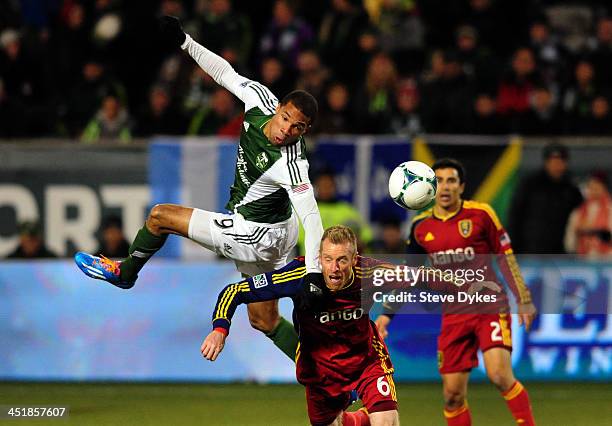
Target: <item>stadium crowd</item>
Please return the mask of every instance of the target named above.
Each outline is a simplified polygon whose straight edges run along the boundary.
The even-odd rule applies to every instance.
[[[70,137],[89,143],[113,138],[124,142],[154,134],[236,135],[240,130],[241,110],[235,98],[217,86],[188,57],[165,45],[158,33],[156,18],[162,15],[180,16],[186,31],[213,51],[218,52],[241,73],[260,81],[280,95],[296,87],[310,91],[319,101],[323,110],[313,133],[393,133],[400,134],[439,133],[495,134],[516,133],[531,135],[566,134],[612,135],[610,76],[612,72],[612,19],[604,2],[570,3],[560,1],[432,0],[263,0],[162,0],[151,2],[130,2],[123,0],[74,0],[28,1],[8,0],[0,5],[0,138],[41,137]]]

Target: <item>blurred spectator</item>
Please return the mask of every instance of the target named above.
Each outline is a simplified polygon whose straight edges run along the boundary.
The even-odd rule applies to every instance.
[[[567,86],[564,92],[563,107],[565,115],[566,129],[571,133],[587,128],[591,113],[591,104],[597,93],[597,89],[595,81],[595,72],[592,62],[586,59],[581,59],[575,64],[572,83]]]
[[[218,84],[198,66],[194,64],[191,69],[187,84],[184,89],[181,98],[181,105],[184,110],[188,112],[193,112],[197,109],[210,103],[213,92],[218,89]]]
[[[29,221],[20,223],[18,227],[19,237],[19,245],[14,252],[8,255],[8,258],[17,259],[52,258],[58,257],[55,253],[46,248],[43,238],[42,229],[40,223]]]
[[[293,89],[294,83],[289,76],[295,74],[292,72],[287,72],[283,63],[274,57],[268,57],[261,61],[259,82],[266,86],[270,91],[280,97],[281,97],[288,93]]]
[[[314,50],[308,50],[301,53],[298,58],[298,69],[299,73],[296,83],[296,88],[308,91],[310,93],[317,99],[319,99],[323,97],[325,87],[330,77],[330,73],[328,69],[322,65],[320,58]]]
[[[458,58],[462,65],[463,72],[468,79],[474,82],[479,90],[484,91],[491,91],[496,89],[499,68],[498,59],[491,52],[489,48],[480,45],[476,29],[468,25],[464,25],[458,28],[456,35],[456,46]]]
[[[372,243],[372,253],[379,254],[387,254],[391,255],[404,254],[406,251],[406,240],[403,238],[401,230],[401,222],[396,218],[387,218],[381,222],[381,228],[380,238],[376,240]]]
[[[418,90],[416,83],[413,79],[401,81],[398,85],[395,98],[396,102],[396,108],[391,120],[391,130],[396,134],[413,136],[424,132],[422,121],[420,115],[419,107],[420,101]]]
[[[612,201],[607,186],[607,175],[602,172],[594,172],[588,179],[585,190],[585,201],[571,213],[565,233],[565,247],[567,252],[574,253],[591,258],[612,257],[611,233],[612,229]]]
[[[332,68],[336,77],[343,81],[354,83],[355,64],[359,62],[358,40],[361,33],[368,23],[368,17],[363,8],[361,0],[332,0],[332,8],[324,15],[319,32],[319,46],[322,58],[325,64]]]
[[[424,127],[430,132],[441,133],[463,132],[469,115],[469,106],[472,101],[472,88],[464,72],[457,53],[453,51],[448,51],[443,54],[442,61],[442,72],[440,77],[423,86],[422,97]]]
[[[498,106],[498,111],[504,118],[510,122],[513,129],[517,127],[516,122],[525,116],[530,108],[530,100],[535,87],[543,83],[536,69],[536,65],[532,49],[521,47],[514,52],[511,64],[511,68],[502,79],[499,85],[497,98]]]
[[[393,111],[395,103],[394,97],[398,78],[396,67],[391,58],[386,53],[378,53],[371,61],[368,67],[364,84],[357,92],[355,100],[357,127],[359,132],[376,134],[379,133],[388,133],[390,124],[390,117]]]
[[[548,87],[540,86],[533,90],[530,102],[530,109],[525,116],[521,117],[517,123],[517,127],[511,130],[528,135],[549,135],[557,133],[563,128],[560,114],[552,92]]]
[[[391,0],[375,0],[364,2],[371,20],[377,29],[381,47],[385,51],[390,53],[401,71],[416,71],[413,64],[422,62],[422,53],[424,46],[425,29],[415,1]]]
[[[245,16],[232,10],[232,2],[229,0],[210,0],[205,3],[205,7],[199,21],[200,32],[195,36],[202,41],[208,49],[222,56],[231,63],[237,62],[242,65],[246,63],[249,57],[252,40],[252,34],[249,19]],[[234,58],[228,58],[229,53]]]
[[[354,128],[356,124],[352,114],[350,102],[350,95],[346,85],[339,82],[334,82],[327,88],[324,106],[315,125],[317,133],[330,134],[345,134],[353,132]]]
[[[466,129],[466,133],[473,134],[477,134],[492,135],[508,133],[508,130],[503,122],[497,113],[496,99],[490,93],[479,93],[475,98],[472,104],[470,119],[467,123]]]
[[[118,141],[122,143],[126,143],[131,142],[130,117],[125,107],[121,105],[119,98],[113,94],[109,94],[104,98],[100,109],[87,125],[81,136],[81,141],[85,143],[94,143],[106,141]]]
[[[311,46],[314,37],[313,32],[309,25],[300,18],[296,16],[296,4],[294,0],[275,0],[272,11],[273,17],[261,39],[260,44],[260,52],[263,57],[274,56],[281,60],[284,65],[290,69],[296,69],[298,56],[300,52]]]
[[[350,203],[338,199],[335,178],[334,174],[330,171],[323,170],[314,180],[314,184],[317,202],[321,216],[322,224],[324,229],[334,225],[344,225],[350,227],[355,233],[358,239],[358,247],[360,252],[363,253],[365,248],[371,243],[373,237],[371,228],[368,223]],[[304,234],[301,226],[298,241],[300,247],[304,248]]]
[[[223,88],[218,88],[214,92],[209,105],[200,108],[193,117],[189,126],[188,135],[213,135],[236,136],[240,134],[242,123],[242,116],[237,107],[234,97],[230,92]]]
[[[73,87],[67,99],[65,122],[69,135],[80,135],[85,127],[94,115],[99,109],[105,97],[112,93],[116,94],[125,103],[125,89],[120,83],[109,75],[106,68],[98,58],[92,57],[83,64],[81,78]]]
[[[103,255],[109,258],[126,258],[129,254],[129,245],[123,232],[123,223],[120,217],[116,216],[108,216],[103,221],[101,228],[101,234],[100,245],[96,253]]]
[[[534,53],[535,60],[546,84],[556,89],[555,85],[564,77],[567,57],[568,52],[553,34],[551,34],[551,30],[544,16],[535,20],[530,24],[529,31],[529,46]]]
[[[5,101],[14,112],[13,119],[17,121],[11,124],[13,136],[39,136],[47,134],[50,128],[49,121],[50,115],[45,108],[46,96],[41,66],[38,62],[25,48],[22,42],[20,33],[13,29],[6,29],[0,33],[0,77],[4,82]]]
[[[586,123],[586,127],[582,128],[578,127],[577,130],[580,134],[601,136],[610,135],[612,134],[612,117],[610,109],[610,102],[608,97],[601,95],[595,97],[591,103],[591,109],[589,118]]]
[[[596,39],[591,42],[591,46],[593,62],[597,71],[598,81],[599,84],[606,88],[612,88],[612,82],[610,82],[609,76],[612,75],[612,17],[602,17],[597,21]]]
[[[564,247],[563,240],[569,215],[583,200],[579,190],[572,182],[568,173],[569,152],[565,146],[554,143],[546,146],[543,152],[544,165],[542,170],[533,175],[523,179],[516,189],[509,218],[510,222],[510,233],[513,238],[513,245],[517,253],[526,254],[564,254]]]
[[[87,27],[85,7],[80,3],[75,1],[73,2],[64,2],[58,24],[51,33],[50,46],[52,53],[51,57],[53,62],[52,71],[55,89],[61,94],[66,93],[74,83],[75,76],[77,76],[86,60],[86,56],[92,49],[91,42],[90,29]]]
[[[136,135],[145,137],[153,135],[177,135],[186,133],[187,125],[185,118],[180,114],[179,109],[172,104],[170,96],[167,89],[162,86],[155,86],[150,90],[149,101],[145,108],[138,116],[137,125],[135,132]]]

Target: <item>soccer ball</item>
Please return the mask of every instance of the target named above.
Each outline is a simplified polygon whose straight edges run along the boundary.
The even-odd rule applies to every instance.
[[[435,173],[430,167],[423,163],[418,161],[409,161],[400,164],[394,169],[389,178],[389,193],[392,199],[400,206],[406,209],[419,210],[426,208],[432,204],[436,195],[437,183]]]

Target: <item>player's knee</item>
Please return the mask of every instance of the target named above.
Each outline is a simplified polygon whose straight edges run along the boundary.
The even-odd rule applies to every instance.
[[[444,388],[444,399],[445,407],[449,409],[455,409],[463,406],[466,396],[463,390],[459,389],[449,388]]]
[[[148,228],[151,232],[156,233],[160,231],[163,226],[163,224],[166,219],[168,215],[168,210],[169,206],[166,204],[156,204],[150,211],[146,223]]]
[[[487,370],[487,374],[491,382],[501,391],[505,391],[511,387],[514,384],[515,380],[512,374],[505,369],[497,368],[492,368]]]
[[[263,315],[260,313],[249,312],[249,323],[253,328],[266,334],[270,333],[274,330],[278,323],[279,319],[278,312],[275,316],[273,313]]]

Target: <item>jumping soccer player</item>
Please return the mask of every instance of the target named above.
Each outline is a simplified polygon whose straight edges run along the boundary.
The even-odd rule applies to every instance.
[[[200,209],[169,204],[158,204],[152,208],[144,226],[139,231],[129,250],[129,257],[121,261],[115,261],[81,252],[75,255],[75,260],[80,269],[90,277],[105,280],[118,287],[126,289],[133,286],[142,267],[163,245],[169,234],[176,234],[194,241],[206,248],[235,261],[237,270],[247,277],[285,266],[298,237],[298,220],[292,210],[297,213],[306,232],[306,281],[319,286],[323,286],[318,257],[320,240],[323,230],[313,190],[309,180],[304,135],[315,120],[318,109],[316,100],[305,91],[294,91],[285,96],[280,102],[267,88],[236,73],[229,63],[193,40],[190,36],[184,33],[177,18],[167,16],[162,18],[162,31],[165,37],[175,45],[188,52],[198,65],[216,81],[245,103],[245,115],[239,143],[234,183],[230,191],[230,199],[226,207],[232,214],[208,212]],[[297,347],[297,335],[292,324],[279,315],[277,301],[248,305],[250,325],[266,334],[285,353],[293,360]]]
[[[368,314],[374,300],[369,291],[374,290],[372,277],[377,269],[394,269],[393,265],[358,255],[356,236],[350,228],[340,225],[329,228],[324,232],[320,247],[320,256],[325,286],[316,306],[301,304],[303,278],[306,273],[303,258],[296,259],[281,269],[252,277],[248,280],[227,286],[219,295],[213,314],[213,330],[205,339],[201,347],[202,354],[207,360],[215,361],[224,347],[234,312],[239,304],[290,297],[294,302],[294,314],[300,342],[296,358],[297,380],[306,387],[309,420],[315,425],[399,425],[399,420],[392,365],[387,349]],[[356,388],[370,417],[364,412],[348,413],[344,411],[349,403],[349,392]],[[455,292],[457,284],[448,280],[438,281],[432,280],[429,284],[434,291]],[[499,291],[497,284],[488,282],[472,283],[468,292],[477,291],[485,287]]]
[[[491,255],[495,257],[502,273],[513,293],[519,307],[519,321],[528,332],[536,312],[514,256],[509,237],[492,208],[487,204],[461,199],[465,184],[465,172],[462,164],[453,159],[441,159],[432,166],[437,178],[438,188],[434,207],[414,218],[409,239],[409,253],[428,254],[434,267],[485,269],[489,280],[496,281]],[[468,307],[463,305],[445,306],[441,332],[438,338],[438,363],[443,382],[444,402],[444,415],[449,426],[471,426],[471,417],[466,398],[470,370],[478,366],[477,349],[482,351],[487,375],[504,397],[509,409],[519,425],[530,426],[535,424],[527,390],[514,377],[511,364],[511,324],[507,296],[503,293],[497,297],[497,306]],[[375,322],[384,337],[393,314],[383,314]]]

